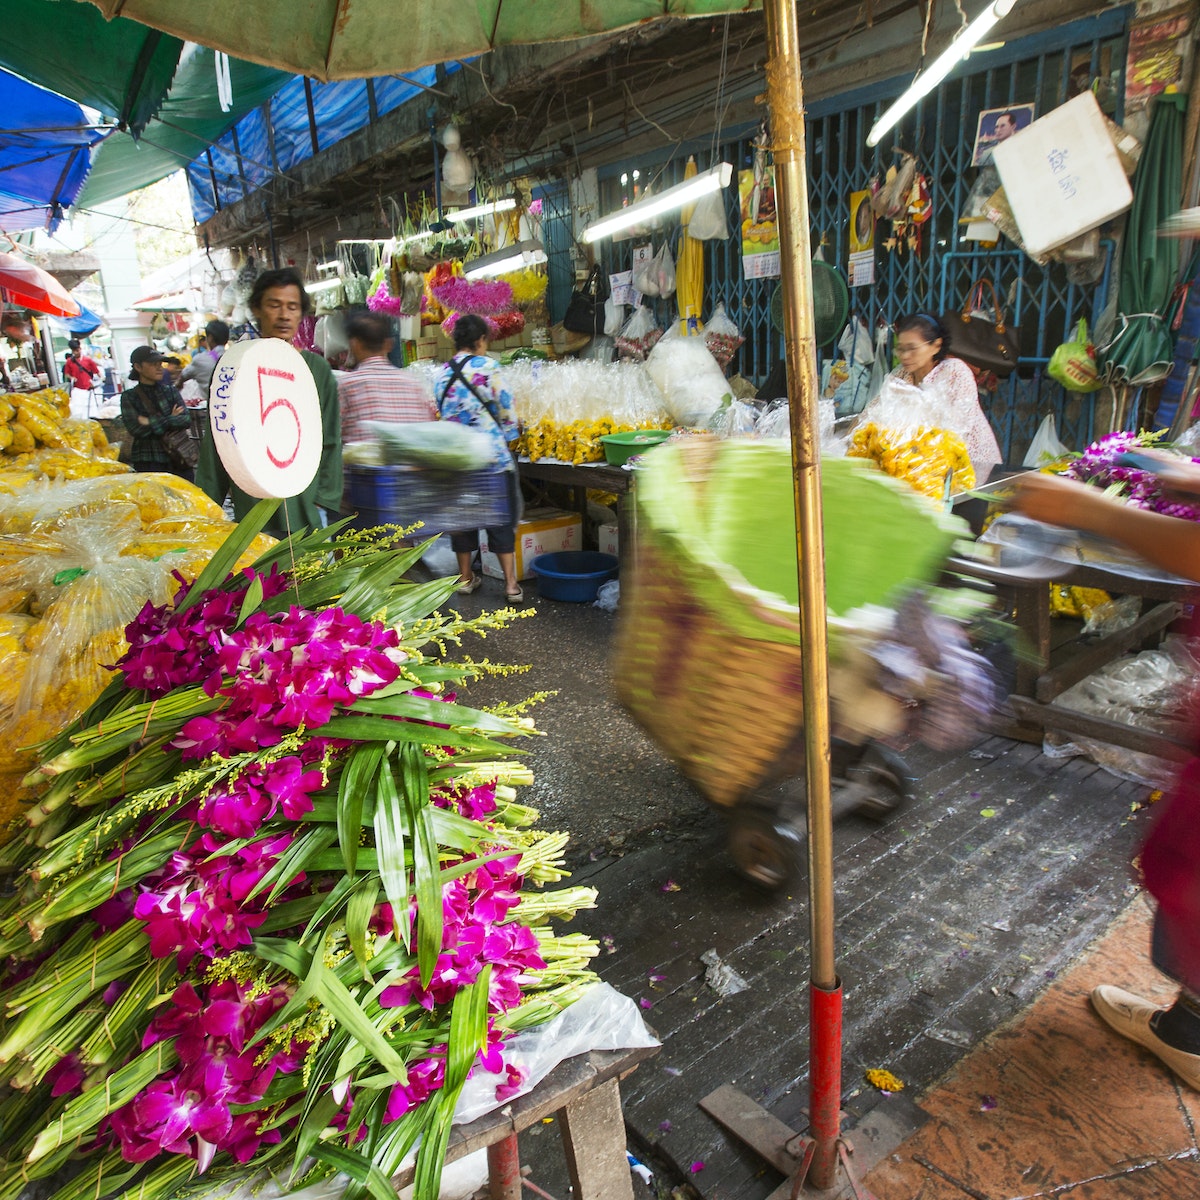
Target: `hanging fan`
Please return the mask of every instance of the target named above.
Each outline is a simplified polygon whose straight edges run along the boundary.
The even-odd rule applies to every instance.
[[[821,260],[813,260],[812,267],[813,305],[814,315],[814,339],[818,347],[832,342],[844,327],[849,312],[849,292],[846,282],[837,268]],[[778,285],[770,300],[770,314],[772,322],[778,332],[785,333],[782,285]]]

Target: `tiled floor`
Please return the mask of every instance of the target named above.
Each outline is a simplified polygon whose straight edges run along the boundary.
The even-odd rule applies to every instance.
[[[1200,1196],[1200,1096],[1178,1082],[1150,1053],[1110,1032],[1093,1013],[1086,997],[1093,986],[1107,981],[1167,1004],[1174,994],[1172,986],[1148,964],[1150,908],[1140,897],[1086,956],[1013,1023],[1001,1029],[961,1063],[945,1081],[919,1100],[932,1119],[868,1176],[866,1183],[880,1200],[1027,1200],[1048,1196],[1068,1200],[1197,1200]]]

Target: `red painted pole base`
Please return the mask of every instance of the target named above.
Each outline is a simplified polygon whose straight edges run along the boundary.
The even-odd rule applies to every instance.
[[[834,989],[826,989],[810,984],[810,1135],[813,1141],[813,1155],[808,1177],[814,1188],[825,1189],[833,1187],[837,1176],[840,1129],[842,1074],[842,990],[839,982]]]
[[[487,1157],[489,1180],[489,1200],[521,1200],[522,1186],[517,1133],[514,1133],[487,1147]]]

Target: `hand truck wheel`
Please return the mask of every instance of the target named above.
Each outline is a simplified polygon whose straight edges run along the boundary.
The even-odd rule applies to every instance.
[[[730,817],[729,847],[736,869],[749,882],[766,890],[778,890],[791,880],[796,871],[803,840],[796,828],[781,817],[760,809],[746,808],[735,811]]]
[[[898,753],[879,743],[869,742],[857,764],[848,769],[847,778],[861,795],[854,809],[857,814],[872,820],[882,820],[917,795],[916,781],[907,763]]]

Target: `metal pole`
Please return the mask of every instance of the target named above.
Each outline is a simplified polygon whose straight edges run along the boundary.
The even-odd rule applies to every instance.
[[[814,1143],[810,1177],[815,1188],[830,1188],[835,1182],[840,1131],[841,1056],[841,994],[835,966],[829,700],[824,557],[817,423],[819,385],[816,367],[802,79],[795,0],[764,0],[768,56],[766,72],[779,227],[794,480],[808,808],[808,842],[811,948],[810,989],[810,1133]]]

